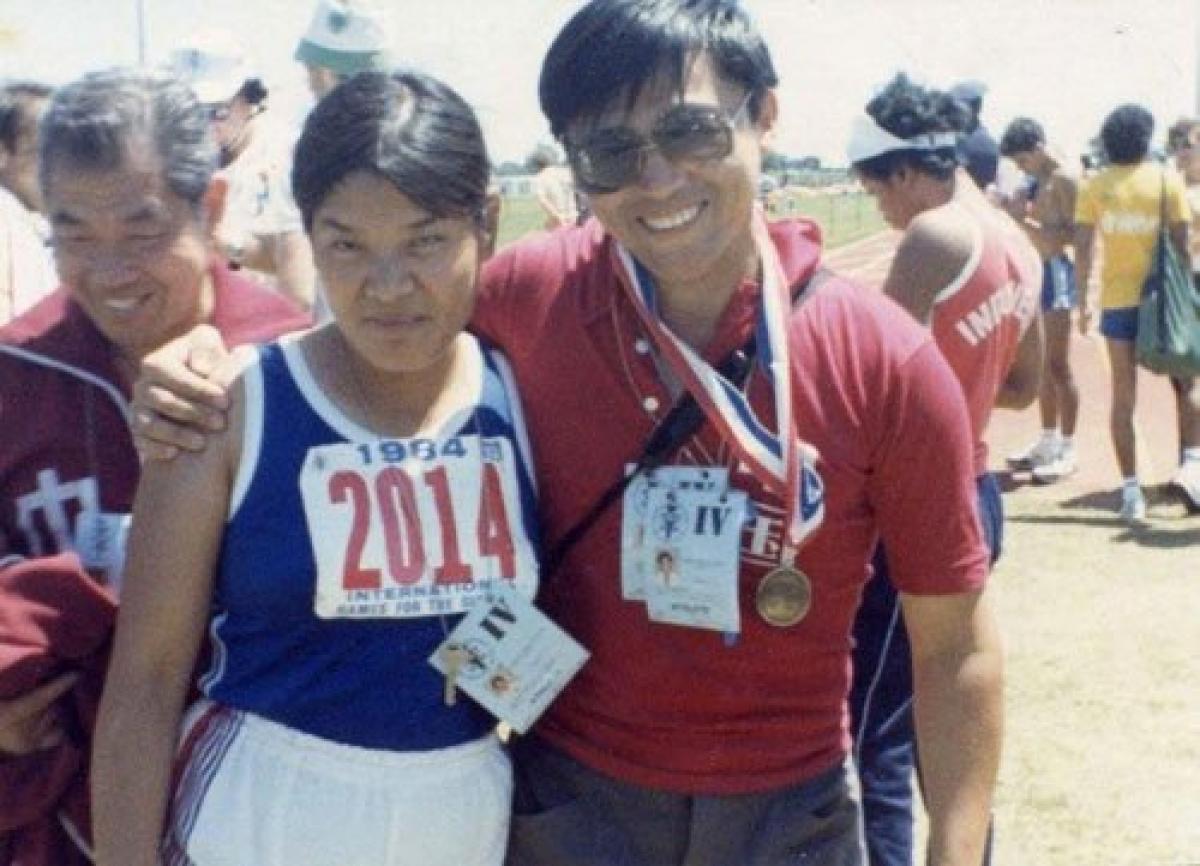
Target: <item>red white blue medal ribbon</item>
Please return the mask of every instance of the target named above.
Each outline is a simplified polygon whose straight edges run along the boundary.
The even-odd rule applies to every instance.
[[[778,432],[774,432],[757,418],[745,394],[669,330],[659,318],[656,286],[652,275],[618,243],[615,250],[627,277],[623,287],[660,356],[753,475],[784,501],[786,533],[782,561],[790,565],[798,548],[820,525],[824,516],[823,484],[815,468],[816,450],[797,438],[792,410],[791,372],[787,328],[791,304],[790,289],[761,214],[755,213],[753,232],[763,276],[762,299],[756,323],[757,362],[763,369],[772,388]]]

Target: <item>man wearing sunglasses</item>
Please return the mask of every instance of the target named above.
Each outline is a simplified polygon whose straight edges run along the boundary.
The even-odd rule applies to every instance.
[[[570,19],[549,49],[540,80],[541,104],[597,217],[582,227],[541,234],[503,250],[486,265],[473,325],[507,352],[523,395],[538,479],[546,556],[540,606],[591,651],[591,659],[529,735],[513,743],[516,783],[509,861],[512,866],[713,864],[858,866],[864,862],[847,721],[851,624],[877,537],[889,544],[912,636],[933,865],[980,863],[1000,736],[1000,657],[983,586],[988,564],[975,511],[969,426],[960,387],[928,336],[898,308],[875,293],[837,278],[819,278],[819,230],[806,220],[767,224],[755,203],[762,156],[779,112],[771,57],[753,22],[735,0],[592,0]],[[179,421],[197,425],[221,405],[219,386],[188,371],[186,357],[216,348],[209,333],[157,356],[140,388],[139,428],[149,457],[192,446]],[[597,504],[648,450],[666,464],[603,507]],[[704,423],[678,437],[671,407],[686,394]],[[654,582],[654,556],[677,549],[677,581]],[[154,384],[196,403],[156,400]],[[725,360],[743,349],[754,365]]]

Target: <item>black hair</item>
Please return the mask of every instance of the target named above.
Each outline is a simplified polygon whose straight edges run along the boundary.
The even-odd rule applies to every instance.
[[[953,133],[961,135],[969,125],[970,115],[963,102],[942,91],[924,88],[912,82],[901,72],[867,104],[865,110],[881,128],[902,139],[909,139],[922,134]],[[958,162],[954,144],[949,144],[933,150],[912,148],[890,151],[854,164],[853,168],[859,175],[878,180],[886,180],[905,166],[943,181],[953,178]]]
[[[999,146],[1001,155],[1011,157],[1018,153],[1031,152],[1046,141],[1043,127],[1037,121],[1027,117],[1019,117],[1011,121],[1002,136]]]
[[[49,86],[35,81],[17,80],[5,82],[0,88],[0,147],[11,153],[15,153],[20,138],[30,131],[36,131],[36,114],[33,109],[38,103],[49,99],[54,90]]]
[[[1144,159],[1147,155],[1154,128],[1154,117],[1145,107],[1135,104],[1124,104],[1115,109],[1105,118],[1100,131],[1101,142],[1108,160],[1115,164],[1135,164]]]
[[[168,188],[195,207],[200,205],[217,165],[218,148],[211,132],[208,115],[186,83],[163,72],[130,68],[115,68],[92,72],[56,91],[41,122],[39,141],[39,179],[44,192],[56,164],[62,162],[85,168],[106,170],[120,167],[129,156],[131,145],[141,138],[152,144],[161,161],[162,176]]]
[[[1173,152],[1193,143],[1193,136],[1200,127],[1200,120],[1181,116],[1167,131],[1167,148],[1169,152]]]
[[[554,39],[540,72],[539,91],[540,104],[555,136],[562,141],[569,126],[579,118],[596,116],[620,99],[630,108],[650,82],[664,76],[677,88],[682,87],[686,64],[692,56],[704,51],[711,57],[720,78],[740,85],[750,93],[749,116],[757,121],[765,91],[776,86],[778,79],[767,46],[747,11],[735,0],[591,0],[571,18]]]
[[[486,203],[489,163],[482,132],[474,112],[454,90],[429,75],[409,71],[393,73],[363,72],[349,78],[324,97],[310,113],[295,149],[292,174],[293,191],[306,228],[311,230],[314,213],[338,183],[354,172],[367,172],[384,178],[423,209],[438,217],[481,217]]]
[[[235,98],[239,97],[248,104],[252,106],[257,106],[263,103],[266,99],[268,95],[268,90],[264,82],[258,78],[251,78],[245,80],[235,95]]]

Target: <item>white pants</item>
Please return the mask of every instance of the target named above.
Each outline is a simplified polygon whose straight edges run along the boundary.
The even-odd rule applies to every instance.
[[[511,765],[495,734],[464,745],[422,752],[395,752],[357,748],[320,739],[264,719],[204,701],[190,712],[181,740],[173,802],[162,856],[168,866],[457,866],[500,866],[505,855],[512,788]]]

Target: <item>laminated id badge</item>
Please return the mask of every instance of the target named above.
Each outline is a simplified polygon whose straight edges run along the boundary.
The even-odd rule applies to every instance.
[[[647,504],[648,522],[647,543],[642,552],[648,615],[656,622],[731,633],[740,632],[738,581],[741,536],[747,513],[748,499],[744,491],[720,492],[660,488],[651,491]]]
[[[460,688],[477,702],[519,733],[525,733],[582,667],[590,655],[584,648],[517,591],[504,584],[496,584],[485,603],[476,605],[429,658],[429,663],[448,678],[448,688]],[[462,659],[451,667],[447,662],[448,658]]]
[[[647,552],[651,547],[652,528],[650,524],[649,504],[652,491],[667,488],[685,491],[724,492],[728,483],[728,470],[723,467],[666,466],[641,473],[629,483],[624,493],[622,507],[621,585],[623,599],[633,601],[645,601],[646,587],[651,571],[647,564]]]

